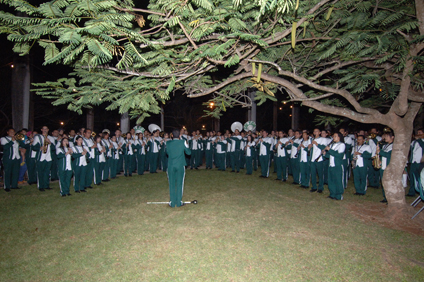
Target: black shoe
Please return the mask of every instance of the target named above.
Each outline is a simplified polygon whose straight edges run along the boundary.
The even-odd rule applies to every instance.
[[[327,198],[331,199],[335,199],[333,197],[329,196],[327,196]]]
[[[230,172],[234,173],[236,171],[233,170]]]
[[[240,173],[240,171],[235,172],[238,173]]]
[[[3,189],[6,191],[4,192],[10,192],[12,190],[8,188]],[[43,191],[44,191],[44,190],[43,189]]]
[[[304,189],[309,189],[309,187],[307,186],[301,185],[300,187]]]
[[[60,196],[62,197],[66,197],[66,194],[62,195]]]
[[[75,191],[75,193],[80,193],[80,191]]]
[[[362,196],[366,194],[364,194],[355,192],[354,195]]]
[[[298,185],[300,184],[296,182],[292,182],[293,185]]]
[[[80,192],[88,192],[85,190],[80,190]]]
[[[111,180],[107,179],[105,180],[101,180],[104,182],[109,182]],[[131,175],[130,174],[130,176],[131,176]]]
[[[276,178],[275,180],[277,181],[281,181],[281,179]]]
[[[39,191],[44,192],[46,190],[44,188],[40,188]]]
[[[100,185],[102,185],[104,184],[100,182],[99,184],[94,184],[98,186]]]
[[[19,187],[13,187],[10,189],[22,189]]]
[[[67,196],[72,196],[72,194],[68,193]]]
[[[89,187],[85,187],[88,188],[93,189],[93,187],[91,186],[87,186]]]
[[[321,190],[316,191],[319,193],[320,193],[324,192]]]
[[[48,187],[49,188],[44,188],[47,190],[52,190],[52,188]]]
[[[310,193],[315,192],[318,190],[314,189],[312,189],[308,192],[312,192]]]
[[[124,174],[125,177],[128,177],[126,176],[128,175]]]
[[[129,177],[132,177],[132,174],[129,174]]]
[[[262,175],[258,176],[261,178],[265,178],[266,177]]]
[[[415,195],[410,195],[408,194],[405,196],[410,197],[415,197]],[[13,189],[13,188],[12,187],[12,189]]]
[[[383,200],[379,202],[383,203],[387,203],[387,200],[385,199],[384,198]]]
[[[197,166],[195,169],[198,170]]]
[[[288,180],[284,179],[281,181],[285,182]]]

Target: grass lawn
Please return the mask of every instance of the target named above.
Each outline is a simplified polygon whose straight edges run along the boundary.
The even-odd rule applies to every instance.
[[[327,200],[328,188],[323,194],[311,193],[307,190],[274,180],[275,174],[268,179],[260,179],[257,172],[252,176],[214,170],[187,170],[183,200],[188,201],[196,199],[200,203],[173,209],[165,205],[146,205],[147,201],[169,201],[166,175],[161,173],[117,179],[83,193],[61,198],[57,182],[52,185],[53,191],[38,192],[34,185],[0,195],[0,281],[293,281],[424,281],[424,237],[408,232],[388,228],[357,216],[352,208],[380,207],[381,190],[370,189],[365,197],[354,196],[351,182],[343,201]]]

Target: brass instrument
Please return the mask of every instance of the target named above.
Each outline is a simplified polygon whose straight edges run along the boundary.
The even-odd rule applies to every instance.
[[[14,137],[16,139],[14,140],[20,141],[24,141],[25,137],[22,133],[16,133]]]
[[[97,135],[96,132],[93,131],[91,134],[92,139],[93,138]]]
[[[370,139],[375,139],[377,135],[376,133],[372,133],[368,136],[367,137],[368,141]]]
[[[43,135],[44,139],[43,148],[43,154],[46,154],[47,153],[47,149],[49,144],[48,135]]]
[[[379,170],[381,167],[381,161],[379,157],[379,153],[375,153],[377,154],[373,157],[372,158],[372,166],[373,166],[375,170]],[[379,147],[379,146],[381,142],[377,142],[376,146]]]

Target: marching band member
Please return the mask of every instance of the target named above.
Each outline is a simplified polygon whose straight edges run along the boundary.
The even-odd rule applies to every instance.
[[[253,160],[256,144],[252,138],[252,136],[248,134],[246,144],[244,151],[245,150],[246,169],[246,174],[248,175],[252,175],[253,171]]]
[[[49,129],[47,126],[43,126],[41,130],[43,134],[39,134],[34,137],[33,150],[37,151],[37,160],[36,164],[37,172],[38,183],[37,184],[39,191],[43,192],[46,189],[51,191],[50,184],[50,172],[52,164],[52,156],[51,151],[56,149],[52,144],[54,143],[54,139],[48,135]]]
[[[292,185],[293,184],[297,185],[300,184],[300,165],[299,160],[300,150],[299,146],[302,141],[301,137],[302,135],[301,131],[297,130],[294,133],[294,138],[290,139],[287,149],[290,149],[290,164],[292,171],[293,181]]]
[[[371,147],[365,143],[365,138],[362,134],[357,137],[357,143],[354,147],[352,151],[352,164],[354,180],[354,185],[356,191],[354,195],[365,195],[367,188],[367,170],[368,168],[367,163],[371,156]]]
[[[146,158],[146,143],[143,137],[143,133],[139,132],[141,133],[138,133],[138,141],[137,139],[135,143],[135,147],[137,150],[137,155],[136,153],[137,159],[137,171],[138,175],[142,175],[144,174]]]
[[[103,169],[102,176],[102,182],[107,182],[111,180],[109,180],[110,172],[110,163],[112,158],[112,154],[111,149],[113,147],[109,140],[110,131],[108,129],[104,129],[102,133],[102,139],[101,141],[102,145],[106,150],[105,155],[106,161]]]
[[[53,139],[52,146],[55,148],[52,148],[51,152],[52,160],[52,164],[50,173],[51,181],[59,180],[58,179],[58,170],[57,163],[56,150],[57,148],[60,144],[61,137],[59,137],[59,131],[57,130],[53,130],[51,134]]]
[[[149,154],[148,156],[149,160],[150,173],[157,173],[158,162],[160,146],[160,141],[157,140],[157,137],[159,137],[159,131],[158,129],[152,132],[153,135],[152,135],[147,143]]]
[[[240,150],[242,138],[238,129],[235,129],[234,135],[230,137],[229,138],[229,142],[231,142],[231,153],[230,151],[231,164],[232,172],[236,171],[238,173],[240,172],[241,162],[240,164],[241,152],[241,148]]]
[[[289,141],[289,139],[285,137],[283,131],[279,131],[278,134],[278,138],[276,143],[274,147],[275,152],[274,164],[276,167],[277,176],[276,180],[288,181],[287,180],[288,175],[287,172],[287,153],[285,148]]]
[[[329,144],[331,140],[327,138],[321,136],[321,131],[316,127],[313,132],[315,138],[309,146],[311,150],[311,160],[310,164],[311,172],[311,179],[312,187],[310,192],[314,192],[318,191],[318,193],[322,193],[324,189],[323,187],[324,183],[324,159],[321,152]],[[317,188],[317,176],[318,174],[319,183]]]
[[[3,158],[2,158],[4,166],[4,189],[6,192],[10,192],[10,189],[18,189],[18,183],[20,164],[20,155],[19,146],[20,146],[18,142],[15,138],[15,131],[12,127],[7,130],[7,136],[1,138],[1,144],[3,147]]]
[[[410,153],[409,157],[410,169],[409,173],[410,183],[410,187],[407,196],[412,197],[414,197],[416,192],[415,182],[414,179],[418,179],[420,177],[419,175],[420,171],[419,169],[421,160],[424,154],[424,130],[422,129],[418,129],[417,131],[417,135],[415,135],[415,140],[412,141],[410,147]]]
[[[299,151],[300,149],[299,158],[300,182],[302,188],[307,189],[309,188],[310,182],[310,146],[308,146],[312,144],[311,138],[309,136],[307,131],[305,131],[301,134],[303,139],[298,148]]]
[[[205,153],[205,157],[206,169],[212,169],[213,163],[213,153],[214,149],[213,144],[213,137],[208,131],[207,134],[206,138],[204,142]]]
[[[227,170],[226,169],[226,154],[227,140],[222,136],[220,136],[216,138],[215,143],[216,141],[217,155],[217,162],[218,170],[223,171]]]
[[[378,154],[380,158],[381,162],[380,175],[380,179],[383,179],[384,172],[390,162],[392,150],[393,148],[394,135],[392,131],[390,131],[385,133],[383,137],[386,144],[383,145],[381,149],[380,150],[380,146],[377,146],[376,150],[376,154]],[[382,184],[382,190],[383,198],[382,203],[387,203],[387,200],[385,194],[384,187]]]
[[[168,167],[168,158],[166,154],[166,142],[170,140],[169,137],[168,133],[164,133],[164,138],[160,141],[161,147],[161,151],[160,149],[161,156],[160,154],[161,159],[162,171],[166,172]]]
[[[72,154],[74,158],[73,162],[74,176],[74,187],[75,193],[86,192],[85,187],[86,180],[85,176],[87,172],[87,153],[89,148],[83,145],[83,140],[81,136],[77,136],[75,139],[75,144],[73,148],[72,147],[73,152]]]
[[[230,168],[231,166],[231,150],[232,145],[229,139],[229,138],[231,135],[227,129],[227,133],[223,135],[226,139],[227,143],[226,157],[225,155],[226,164],[226,168]]]
[[[191,151],[190,166],[191,171],[193,168],[198,169],[200,157],[200,143],[199,136],[195,134],[197,133],[194,131],[193,130],[191,139],[189,142],[189,147]]]
[[[119,129],[115,131],[116,141],[118,144],[121,148],[124,143],[124,138],[120,135],[123,133]],[[123,171],[123,165],[124,159],[122,150],[120,150],[119,153],[119,160],[117,170],[116,174],[122,171]]]
[[[172,207],[178,207],[184,205],[182,201],[183,191],[184,187],[185,169],[185,155],[190,155],[191,153],[187,141],[183,140],[179,140],[179,136],[180,132],[177,130],[173,130],[172,134],[174,139],[169,141],[166,148],[166,153],[169,158],[169,167],[167,172],[169,184],[170,194],[170,201],[169,205]]]
[[[85,129],[84,131],[83,144],[88,148],[87,161],[87,165],[85,179],[85,188],[92,188],[92,184],[94,179],[95,169],[94,170],[96,156],[95,151],[96,147],[97,147],[93,140],[92,139],[92,131],[89,129]]]
[[[344,168],[343,164],[343,160],[345,157],[345,145],[342,141],[344,136],[338,132],[333,134],[333,144],[326,147],[323,153],[329,159],[328,182],[328,186],[330,193],[329,198],[336,200],[342,200],[345,186],[343,182]]]
[[[266,130],[262,130],[262,136],[259,140],[257,147],[259,151],[259,160],[261,167],[261,175],[260,177],[266,178],[269,176],[270,156],[270,151],[272,144],[272,139],[268,137],[268,133]]]
[[[112,136],[110,141],[113,147],[111,149],[112,152],[110,172],[111,179],[115,179],[117,175],[117,173],[119,162],[119,152],[121,148],[118,144],[116,140],[117,140],[116,136]]]
[[[245,132],[241,132],[240,134],[242,139],[241,138],[240,149],[240,168],[243,169],[245,168],[245,161],[246,163],[245,157],[246,157],[244,152],[247,141],[246,133]]]
[[[101,183],[103,178],[102,176],[106,162],[106,158],[105,153],[106,155],[106,149],[103,145],[101,141],[102,141],[102,139],[100,135],[96,135],[94,138],[93,143],[95,145],[94,152],[95,156],[95,160],[93,165],[94,169],[94,183],[95,185],[99,185],[103,184]]]
[[[65,137],[61,139],[59,146],[56,150],[57,160],[58,158],[58,171],[59,179],[60,195],[63,197],[67,196],[71,196],[70,191],[71,178],[73,173],[72,168],[72,159],[73,149],[69,145],[69,139]]]
[[[122,147],[124,151],[124,176],[132,176],[133,168],[133,162],[135,145],[130,132],[126,133],[126,138],[123,147]]]
[[[29,133],[29,137],[28,139],[29,143],[29,147],[27,150],[29,153],[27,160],[28,178],[28,183],[29,185],[38,183],[37,182],[37,176],[36,163],[37,151],[33,150],[33,146],[34,138],[38,133],[35,131],[33,131]]]
[[[370,186],[375,188],[379,188],[380,184],[380,175],[379,170],[374,169],[373,165],[372,167],[372,162],[368,162],[369,167],[368,168],[368,178]],[[377,135],[377,131],[375,127],[370,130],[370,138],[368,138],[367,142],[370,147],[371,147],[372,153],[372,159],[376,154],[376,150],[378,142],[382,140],[380,136]]]

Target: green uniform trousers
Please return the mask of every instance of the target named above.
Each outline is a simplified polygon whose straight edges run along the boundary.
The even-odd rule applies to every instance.
[[[378,188],[380,185],[381,176],[380,178],[381,172],[380,174],[379,170],[375,170],[373,166],[372,165],[372,161],[368,161],[368,176],[369,184],[370,186]]]
[[[119,162],[119,159],[111,158],[110,165],[110,174],[111,178],[116,178]]]
[[[52,162],[50,161],[40,161],[36,163],[37,171],[37,178],[38,180],[37,185],[38,189],[42,189],[49,188],[50,180],[50,173]]]
[[[367,169],[368,169],[365,165],[362,167],[357,166],[353,169],[354,183],[356,193],[365,195],[367,188]]]
[[[328,173],[328,186],[330,193],[330,197],[340,200],[344,199],[343,198],[344,188],[343,177],[344,173],[344,169],[342,164],[341,164],[334,167],[329,166]]]
[[[379,171],[379,176],[381,180],[383,179],[384,171],[385,170],[381,169]],[[383,184],[381,183],[383,198],[385,200],[387,200],[385,194],[385,192]]]
[[[416,192],[418,193],[420,193],[415,190],[420,188],[416,187],[414,179],[417,179],[417,181],[420,177],[420,170],[419,172],[420,163],[411,163],[410,166],[409,175],[410,183],[410,187],[407,195],[410,196],[415,196]]]
[[[60,195],[66,195],[70,193],[70,187],[72,175],[72,170],[60,170],[60,168],[58,172],[59,178]]]
[[[132,175],[133,169],[133,162],[135,158],[135,156],[133,155],[125,155],[124,173],[125,176],[129,175],[130,176]]]
[[[94,162],[94,183],[95,185],[99,185],[101,183],[102,179],[102,175],[105,164],[105,162]]]
[[[85,178],[85,187],[88,187],[92,185],[94,176],[94,164],[95,160],[90,158],[87,164],[87,170]]]
[[[292,171],[293,181],[295,183],[300,184],[300,167],[299,160],[296,158],[290,158],[290,163]]]
[[[37,178],[36,163],[36,159],[34,158],[28,158],[27,160],[28,178],[28,182],[29,184],[33,184],[37,183]]]
[[[311,178],[312,187],[311,190],[315,190],[322,191],[325,189],[323,188],[324,182],[324,161],[316,162],[312,161],[310,164]],[[318,175],[318,179],[319,183],[317,188],[317,177]]]
[[[85,190],[85,176],[87,171],[87,167],[85,166],[75,166],[74,169],[74,190],[76,191],[80,191]]]
[[[274,165],[276,166],[277,178],[277,179],[282,180],[287,180],[287,157],[280,157],[276,156],[274,159]]]
[[[246,169],[246,173],[247,175],[251,175],[253,172],[253,158],[251,155],[250,157],[246,156],[245,159]]]
[[[269,171],[270,157],[269,155],[260,155],[259,158],[259,160],[261,168],[261,176],[266,177],[270,176],[269,175]]]
[[[158,161],[159,153],[152,153],[152,151],[149,155],[149,161],[150,173],[156,173],[157,171]]]
[[[300,183],[302,186],[306,186],[309,187],[310,185],[310,163],[308,162],[299,162],[300,174]]]
[[[20,165],[20,159],[7,160],[3,159],[4,171],[4,176],[3,174],[4,182],[4,189],[18,188],[18,184]]]
[[[212,150],[206,150],[205,152],[205,156],[206,168],[208,168],[212,169],[212,154],[213,156]]]
[[[226,170],[226,153],[217,153],[217,163],[219,170],[224,171]]]
[[[52,156],[52,162],[50,174],[51,178],[52,181],[60,179],[58,177],[58,164],[56,156]]]
[[[110,164],[111,158],[107,158],[106,156],[106,163],[105,161],[104,166],[102,172],[102,181],[108,180],[110,175]]]
[[[142,175],[144,174],[145,166],[145,161],[146,157],[145,154],[141,155],[142,154],[137,154],[137,171],[138,175]]]
[[[184,185],[185,171],[185,167],[183,166],[169,166],[168,169],[167,173],[168,177],[170,194],[170,206],[173,207],[177,206],[178,207],[182,205],[182,200]]]

